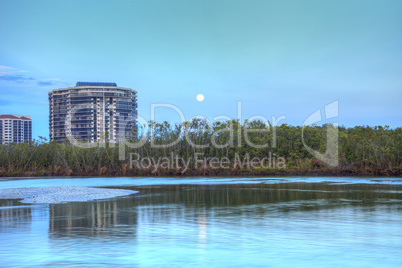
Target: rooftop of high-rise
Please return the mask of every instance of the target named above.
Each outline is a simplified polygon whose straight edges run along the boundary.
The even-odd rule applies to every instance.
[[[0,119],[17,119],[28,120],[32,120],[31,117],[31,116],[16,115],[6,114],[0,114]]]
[[[79,86],[100,86],[113,87],[117,87],[117,84],[112,82],[77,82],[76,84],[77,88]]]

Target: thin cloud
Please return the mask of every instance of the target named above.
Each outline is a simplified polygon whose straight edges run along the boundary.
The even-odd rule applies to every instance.
[[[36,85],[42,87],[47,87],[61,85],[66,85],[67,83],[63,81],[58,78],[51,78],[39,79],[20,73],[25,73],[26,71],[17,69],[9,66],[1,65],[0,66],[0,81],[5,81],[19,83],[17,84],[26,83],[30,83],[32,86],[32,82],[36,82]]]
[[[56,84],[55,82],[51,81],[39,81],[36,83],[40,86],[52,86]]]
[[[2,65],[0,65],[0,75],[8,74],[16,71],[15,70],[15,69],[11,67]]]
[[[7,66],[3,65],[0,65],[0,76],[11,75],[13,75],[17,73],[22,73],[27,71],[24,70],[18,70],[12,67]]]
[[[25,75],[19,74],[26,71],[15,69],[15,68],[3,65],[0,65],[0,80],[21,83],[28,81],[32,81],[36,80],[35,78]]]
[[[57,86],[64,86],[69,84],[64,81],[63,81],[58,78],[50,78],[48,79],[42,79],[37,82],[37,85],[42,87]]]
[[[11,81],[17,82],[18,83],[22,83],[22,82],[35,80],[34,78],[22,75],[1,75],[0,78],[0,80]]]

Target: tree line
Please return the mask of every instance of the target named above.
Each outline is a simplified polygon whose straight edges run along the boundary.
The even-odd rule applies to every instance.
[[[123,144],[112,144],[107,141],[90,144],[85,141],[79,141],[82,147],[67,140],[61,143],[48,141],[43,137],[30,142],[15,144],[0,145],[0,176],[42,176],[46,175],[57,176],[61,175],[74,176],[175,176],[198,175],[206,176],[233,175],[369,175],[400,176],[402,172],[401,158],[402,152],[402,128],[359,126],[351,128],[329,124],[318,126],[292,126],[285,124],[274,127],[268,122],[256,121],[241,123],[236,120],[215,122],[211,125],[201,119],[195,119],[190,122],[172,125],[167,122],[152,122],[134,129],[133,138]],[[331,156],[337,158],[336,167],[313,155],[311,150],[324,155],[328,150],[329,132],[336,133],[336,154]],[[182,164],[188,159],[193,159],[185,170]],[[225,167],[219,161],[225,161]],[[266,160],[265,164],[257,163]],[[134,158],[137,164],[132,164]]]

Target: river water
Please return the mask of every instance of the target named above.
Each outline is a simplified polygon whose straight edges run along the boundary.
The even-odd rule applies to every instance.
[[[67,178],[47,177],[43,178],[0,178],[0,190],[7,188],[46,186],[90,186],[136,190],[140,193],[124,197],[86,202],[73,202],[61,204],[23,204],[15,200],[0,200],[0,267],[162,267],[203,266],[218,267],[402,267],[402,178],[301,177],[273,178]]]

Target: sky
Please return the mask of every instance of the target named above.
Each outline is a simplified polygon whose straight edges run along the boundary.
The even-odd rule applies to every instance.
[[[78,81],[115,82],[119,86],[138,90],[139,115],[149,121],[152,104],[170,104],[181,110],[186,119],[199,115],[207,117],[211,122],[219,115],[237,119],[241,103],[241,120],[261,116],[269,119],[283,117],[279,124],[302,125],[312,113],[335,101],[339,103],[339,116],[331,120],[347,127],[366,125],[388,125],[393,128],[402,126],[402,1],[378,0],[339,0],[335,1],[323,0],[209,0],[85,1],[46,1],[0,0],[0,114],[14,114],[31,115],[33,120],[33,137],[48,136],[48,92],[54,89],[73,86]],[[155,109],[155,121],[179,122],[180,118],[172,108],[163,107]],[[203,94],[206,98],[201,102],[196,99],[197,94]]]

